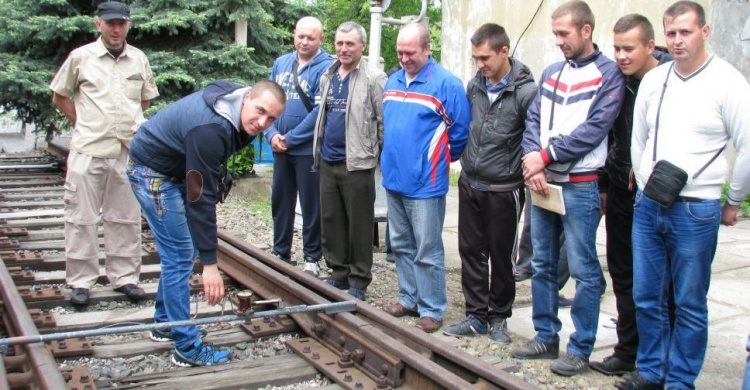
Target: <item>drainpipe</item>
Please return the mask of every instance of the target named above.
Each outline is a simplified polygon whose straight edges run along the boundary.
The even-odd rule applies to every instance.
[[[391,0],[371,0],[370,5],[371,18],[370,29],[370,44],[369,51],[370,65],[371,69],[380,69],[380,51],[381,42],[382,24],[397,25],[402,25],[413,22],[420,22],[425,18],[428,4],[428,0],[422,0],[422,4],[420,14],[415,17],[413,16],[405,17],[401,19],[383,18],[382,14],[388,9]]]

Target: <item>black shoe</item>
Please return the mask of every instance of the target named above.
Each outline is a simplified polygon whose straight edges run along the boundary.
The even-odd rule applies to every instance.
[[[559,375],[566,376],[573,376],[582,373],[588,368],[589,364],[588,359],[580,357],[568,352],[566,355],[559,358],[554,362],[550,366],[551,371]]]
[[[297,265],[296,262],[292,262],[290,255],[282,255],[274,250],[273,250],[269,253],[273,256],[278,258],[283,261],[292,265]]]
[[[70,295],[70,301],[72,305],[77,306],[87,306],[89,303],[89,290],[85,288],[73,288]]]
[[[614,384],[617,389],[626,390],[660,390],[664,388],[663,384],[655,383],[651,382],[642,376],[638,374],[629,377],[629,379],[625,381],[619,381]]]
[[[507,344],[511,343],[511,339],[507,331],[507,319],[497,319],[490,322],[490,336],[493,341],[495,341]]]
[[[521,282],[530,279],[532,275],[530,273],[522,272],[518,272],[514,274],[515,282]]]
[[[362,301],[366,301],[365,293],[365,289],[355,288],[357,287],[352,287],[348,289],[347,293],[355,298],[360,300]]]
[[[131,300],[135,301],[139,300],[145,296],[145,291],[141,288],[134,284],[127,284],[120,287],[112,289],[115,291],[120,292],[124,294]]]
[[[394,252],[386,252],[386,261],[390,263],[395,263],[395,255],[392,253]]]
[[[334,279],[330,277],[326,279],[326,283],[336,288],[341,289],[349,289],[350,287],[348,281],[343,281]]]
[[[533,339],[521,346],[517,347],[512,350],[512,355],[517,358],[522,359],[556,359],[559,354],[559,343],[545,343]]]
[[[161,342],[174,341],[174,338],[171,332],[170,328],[156,328],[151,330],[149,338],[154,341]],[[198,336],[201,340],[207,336],[207,330],[200,328],[198,328]]]
[[[635,371],[636,368],[634,363],[629,363],[622,360],[614,355],[606,357],[602,362],[590,362],[589,366],[594,370],[609,376],[618,375],[623,375],[629,372]]]

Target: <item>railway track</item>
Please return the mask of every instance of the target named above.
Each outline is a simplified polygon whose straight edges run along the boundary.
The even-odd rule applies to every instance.
[[[0,358],[0,389],[89,389],[102,388],[213,389],[264,388],[270,385],[304,387],[323,374],[333,389],[530,389],[534,387],[504,370],[505,366],[477,358],[416,329],[364,302],[357,301],[355,311],[330,314],[321,311],[297,313],[210,326],[207,340],[232,351],[234,359],[230,364],[213,367],[181,369],[171,365],[166,358],[173,349],[172,344],[152,342],[145,332],[8,346]],[[2,293],[0,334],[1,338],[89,330],[135,323],[146,324],[152,322],[154,297],[159,275],[158,257],[150,234],[144,224],[141,279],[148,296],[139,304],[133,304],[107,286],[106,278],[99,279],[101,286],[91,290],[91,307],[77,312],[68,304],[69,292],[64,288],[65,268],[62,219],[62,163],[47,153],[0,155],[0,289]],[[219,231],[219,266],[233,292],[250,290],[258,300],[280,299],[283,307],[311,306],[351,300],[351,296],[227,233]],[[198,318],[230,313],[239,305],[236,297],[223,305],[211,307],[202,302],[200,278],[190,280],[196,301],[192,305]],[[258,305],[253,310],[261,312],[275,307]]]

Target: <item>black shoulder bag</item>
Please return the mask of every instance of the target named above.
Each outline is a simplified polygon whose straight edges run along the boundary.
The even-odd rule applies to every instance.
[[[304,91],[300,85],[298,79],[298,62],[296,59],[293,64],[293,75],[295,86],[295,88],[299,95],[308,112],[311,112],[313,108],[313,103],[312,105],[311,99]]]
[[[682,169],[666,160],[660,160],[654,164],[652,172],[643,190],[644,195],[656,202],[665,208],[669,208],[676,200],[687,182],[688,178],[688,174]],[[656,160],[657,147],[660,112],[669,77],[673,70],[674,64],[672,64],[667,73],[660,96],[655,123],[652,163]],[[696,178],[720,155],[724,148],[721,148],[705,165],[692,176],[692,180]]]

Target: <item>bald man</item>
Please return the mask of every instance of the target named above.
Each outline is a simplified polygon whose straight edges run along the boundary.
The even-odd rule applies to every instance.
[[[402,69],[392,74],[385,85],[383,97],[384,141],[381,162],[383,181],[387,194],[391,247],[394,254],[399,284],[400,301],[383,307],[384,311],[394,316],[419,316],[416,328],[429,333],[438,330],[443,323],[443,314],[447,307],[447,297],[445,281],[444,249],[441,235],[445,212],[448,183],[449,164],[459,159],[466,143],[471,116],[471,111],[462,81],[435,62],[430,53],[430,38],[426,26],[421,24],[407,24],[399,33],[397,40],[397,53]]]
[[[264,133],[273,150],[274,162],[272,190],[272,213],[274,224],[274,240],[272,254],[287,262],[291,262],[291,249],[294,231],[295,208],[299,192],[303,223],[303,252],[306,272],[317,277],[319,273],[318,262],[322,256],[319,185],[319,173],[313,169],[313,135],[320,97],[319,80],[324,71],[333,63],[333,58],[320,47],[323,37],[323,25],[317,18],[306,16],[297,22],[294,32],[295,51],[281,56],[274,63],[270,78],[281,86],[287,97],[286,109],[281,117]]]

